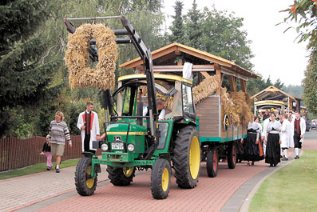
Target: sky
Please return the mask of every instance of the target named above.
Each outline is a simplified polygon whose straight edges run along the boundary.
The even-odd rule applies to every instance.
[[[301,85],[304,76],[304,72],[307,66],[309,53],[306,49],[306,43],[297,43],[296,38],[298,34],[292,29],[284,33],[284,32],[288,25],[283,25],[275,26],[282,21],[287,15],[287,13],[278,12],[289,7],[293,2],[293,0],[267,0],[263,1],[251,0],[196,0],[199,9],[206,7],[211,8],[213,4],[217,10],[225,10],[230,13],[233,12],[236,17],[244,18],[242,30],[246,31],[248,35],[247,39],[251,41],[250,47],[254,57],[251,61],[254,65],[253,70],[257,73],[262,75],[266,80],[269,76],[273,83],[279,78],[284,85]],[[171,16],[175,14],[174,10],[175,2],[177,0],[164,0],[164,13],[167,14],[167,19],[171,20]],[[183,0],[184,6],[183,15],[192,7],[193,0]]]

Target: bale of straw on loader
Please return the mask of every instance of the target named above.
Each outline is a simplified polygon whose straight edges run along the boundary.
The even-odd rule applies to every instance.
[[[118,48],[115,40],[116,38],[112,30],[102,24],[83,24],[76,29],[75,33],[69,34],[68,38],[67,49],[65,53],[65,62],[69,72],[69,79],[71,88],[95,87],[104,90],[113,88],[115,84],[115,69],[118,56]],[[93,38],[95,39],[98,52],[98,62],[95,69],[89,66],[89,52],[90,42]]]

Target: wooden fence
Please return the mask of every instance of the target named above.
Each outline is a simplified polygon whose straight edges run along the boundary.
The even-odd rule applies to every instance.
[[[39,154],[42,150],[43,145],[45,141],[45,137],[36,136],[31,138],[26,139],[8,138],[0,139],[0,172],[24,167],[32,165],[38,163],[42,163],[46,162],[46,157]],[[64,160],[77,158],[81,158],[81,139],[79,135],[77,136],[71,136],[72,141],[72,145],[71,149],[68,145],[65,145],[65,149],[64,156],[61,158]],[[54,157],[52,161],[55,161]]]

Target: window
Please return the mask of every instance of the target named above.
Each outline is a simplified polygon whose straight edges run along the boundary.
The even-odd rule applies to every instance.
[[[183,96],[183,109],[184,113],[194,114],[193,100],[192,95],[192,91],[191,87],[187,86],[183,84],[182,86]]]

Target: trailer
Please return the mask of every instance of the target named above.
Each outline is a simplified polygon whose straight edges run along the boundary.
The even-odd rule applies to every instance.
[[[207,82],[205,90],[200,87],[200,92],[208,94],[196,101],[196,123],[201,145],[202,153],[202,160],[206,162],[207,173],[209,177],[216,177],[218,170],[218,164],[220,160],[226,160],[229,168],[234,169],[236,165],[237,153],[237,143],[246,137],[247,133],[247,122],[237,124],[234,120],[233,114],[227,112],[226,108],[227,106],[223,99],[235,94],[242,94],[246,97],[243,101],[247,102],[249,98],[247,94],[246,83],[248,79],[259,77],[253,72],[245,69],[228,60],[203,51],[198,50],[188,46],[177,43],[173,43],[152,52],[153,64],[153,69],[154,73],[182,75],[185,62],[192,63],[193,81],[193,89],[197,86],[201,85],[206,79],[212,78],[220,84],[211,92],[205,91],[211,89]],[[143,62],[140,57],[132,60],[120,65],[121,68],[132,69],[137,73],[143,73],[144,71],[142,66]],[[228,96],[222,96],[225,91]],[[240,104],[241,102],[233,102],[233,104]],[[249,109],[251,112],[251,103]]]

